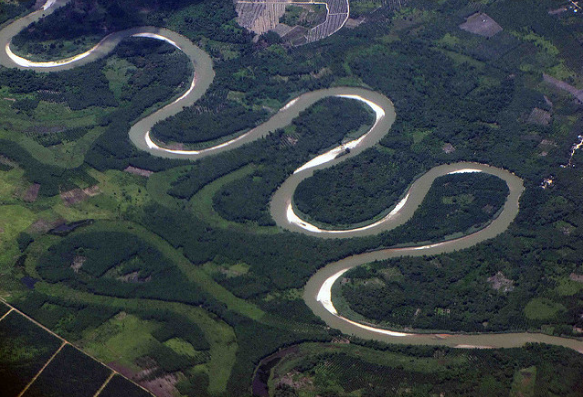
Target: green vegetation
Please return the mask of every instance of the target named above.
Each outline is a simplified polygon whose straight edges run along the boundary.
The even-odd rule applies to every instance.
[[[425,169],[418,162],[409,160],[399,150],[390,153],[376,149],[371,149],[353,159],[347,161],[343,164],[330,169],[316,172],[313,177],[306,180],[301,183],[294,194],[294,202],[301,213],[309,215],[311,219],[327,224],[336,225],[354,224],[372,219],[395,204],[416,175],[420,174]],[[382,175],[380,180],[376,175]]]
[[[301,183],[294,195],[294,201],[301,213],[308,215],[311,220],[333,225],[348,225],[378,218],[385,215],[391,207],[395,205],[406,191],[408,186],[421,169],[420,164],[397,162],[393,155],[375,150],[370,150],[350,162],[350,167],[334,167],[332,171],[316,172],[314,176]],[[486,175],[450,175],[436,180],[422,206],[406,227],[414,234],[403,236],[403,241],[415,241],[432,240],[437,236],[466,230],[473,225],[478,225],[489,220],[503,204],[508,190],[504,182],[494,176]],[[383,184],[378,184],[372,175],[378,172],[382,173]]]
[[[324,22],[327,13],[325,5],[318,4],[320,5],[288,5],[283,16],[281,17],[279,22],[291,26],[301,26],[305,28],[312,28]]]
[[[255,145],[254,162],[259,166],[251,173],[225,186],[214,196],[213,207],[220,215],[229,220],[241,223],[252,222],[262,226],[270,226],[274,224],[268,211],[269,201],[276,189],[289,175],[312,157],[338,144],[348,135],[361,131],[361,127],[372,124],[372,115],[361,105],[353,101],[341,98],[328,98],[322,100],[303,112],[283,131],[277,131],[264,140],[261,145]]]
[[[159,26],[168,23],[173,30],[195,33],[199,36],[211,37],[217,40],[240,42],[245,39],[241,29],[236,29],[231,20],[235,14],[232,7],[227,7],[228,3],[219,1],[205,7],[186,0],[170,0],[160,4],[148,1],[126,1],[113,4],[107,0],[88,0],[77,4],[69,4],[56,11],[50,18],[46,18],[30,26],[14,38],[13,43],[17,53],[31,55],[36,59],[55,59],[73,55],[88,49],[97,43],[105,34],[138,26]],[[183,16],[178,20],[164,22],[168,17]],[[195,22],[203,17],[208,23],[203,26]],[[182,10],[188,17],[180,15]]]
[[[30,12],[34,6],[36,2],[35,0],[31,0],[19,1],[14,0],[14,1],[9,0],[4,2],[0,8],[0,25],[20,15],[25,14]]]
[[[516,372],[512,384],[512,388],[510,394],[511,397],[515,397],[522,396],[524,397],[535,396],[536,386],[536,381],[537,369],[536,365],[531,367],[522,369]]]
[[[492,175],[477,173],[447,175],[436,179],[422,203],[409,222],[393,232],[402,242],[423,241],[433,241],[443,238],[470,232],[484,227],[501,209],[507,197],[508,189],[504,181]]]
[[[205,186],[191,198],[189,202],[193,213],[202,220],[208,223],[224,228],[237,228],[241,230],[252,230],[258,233],[262,233],[266,232],[277,233],[277,228],[269,227],[254,226],[251,221],[247,222],[244,226],[236,222],[227,220],[217,213],[213,207],[213,198],[225,185],[232,183],[244,177],[251,175],[255,169],[251,164],[244,167],[212,182]]]
[[[41,74],[0,68],[0,293],[21,310],[102,360],[113,361],[132,372],[151,371],[153,381],[174,373],[179,381],[170,392],[192,395],[249,395],[254,367],[282,347],[313,340],[274,366],[270,385],[273,395],[462,395],[580,395],[581,359],[573,352],[539,346],[499,351],[475,351],[385,346],[372,343],[329,345],[338,332],[326,328],[301,300],[304,283],[319,268],[332,261],[381,247],[441,240],[483,227],[503,204],[507,189],[498,178],[480,174],[453,175],[437,180],[422,207],[409,223],[391,232],[360,239],[326,240],[276,230],[267,208],[273,191],[300,165],[371,123],[371,115],[354,101],[331,98],[308,109],[288,127],[241,148],[191,163],[154,157],[134,148],[127,135],[131,123],[182,93],[191,71],[185,58],[167,43],[137,38],[125,40],[108,57],[71,71]],[[305,180],[294,195],[295,206],[317,222],[345,225],[372,219],[395,204],[414,178],[437,164],[472,160],[505,168],[523,178],[526,187],[517,219],[502,236],[464,251],[428,258],[402,258],[353,270],[341,289],[346,306],[367,318],[395,326],[454,331],[532,330],[557,335],[580,336],[583,295],[581,234],[583,197],[582,158],[577,152],[568,168],[570,148],[581,132],[582,107],[569,94],[543,82],[543,72],[581,89],[583,19],[573,13],[549,14],[554,1],[410,1],[401,9],[395,1],[351,1],[351,16],[366,15],[366,21],[354,29],[345,29],[321,42],[290,49],[263,36],[255,41],[237,25],[232,1],[81,0],[64,7],[14,38],[18,53],[56,59],[92,46],[106,33],[144,24],[171,28],[201,45],[213,58],[216,77],[210,89],[197,104],[154,128],[159,140],[199,145],[231,136],[259,124],[299,93],[346,84],[374,89],[394,100],[398,118],[379,146]],[[19,323],[24,339],[0,338],[10,362],[0,370],[12,366],[28,377],[55,349],[55,342]],[[458,29],[467,16],[479,11],[488,13],[504,30],[489,39]],[[144,394],[116,375],[101,395]],[[25,12],[30,3],[2,3],[0,23]],[[79,361],[79,368],[94,368],[68,349],[56,357]],[[63,395],[92,394],[72,381]],[[154,173],[148,178],[123,172],[130,165]],[[548,124],[529,116],[535,108],[549,114]],[[50,376],[61,380],[65,375],[52,366],[40,386]],[[18,318],[12,313],[0,323],[0,332]],[[79,373],[67,373],[67,378],[86,382]],[[540,187],[545,177],[553,180],[544,190]]]
[[[84,350],[88,353],[101,359],[106,362],[116,362],[126,367],[136,370],[135,362],[137,358],[141,357],[149,353],[153,348],[153,344],[159,344],[152,334],[157,327],[155,323],[141,320],[136,316],[120,313],[120,314],[101,325],[84,338],[85,341]]]
[[[509,349],[494,352],[485,350],[462,351],[444,348],[383,346],[378,344],[364,344],[371,347],[362,346],[357,340],[356,344],[304,344],[283,351],[273,365],[272,373],[267,375],[270,392],[277,396],[313,396],[322,395],[351,396],[355,395],[370,396],[392,395],[396,392],[404,395],[495,396],[530,396],[551,394],[575,396],[579,394],[578,380],[583,370],[575,352],[537,345],[530,345],[525,349]]]
[[[0,131],[0,138],[17,142],[37,160],[64,168],[79,167],[87,155],[100,165],[104,159],[95,159],[96,153],[118,153],[120,158],[127,159],[134,150],[127,138],[127,129],[143,112],[148,111],[175,96],[184,89],[182,85],[189,74],[189,65],[184,55],[169,44],[156,40],[132,38],[123,41],[108,57],[85,66],[55,74],[37,74],[4,69],[0,73],[0,84],[3,94],[8,95],[8,100],[0,104],[0,113],[8,120],[1,125],[7,132]],[[40,101],[37,109],[26,111],[15,110],[10,106],[11,100],[31,97]],[[112,75],[112,65],[125,63],[130,65],[123,79]],[[108,76],[115,79],[113,84],[108,81]]]
[[[535,298],[528,302],[524,309],[525,316],[529,319],[534,320],[551,320],[555,319],[558,314],[565,311],[566,309],[563,305],[553,302],[547,299],[541,298]]]
[[[170,143],[178,142],[188,144],[194,144],[232,136],[250,129],[266,117],[267,113],[264,109],[255,111],[227,98],[228,91],[215,88],[212,95],[205,96],[205,99],[197,103],[196,107],[191,107],[177,115],[157,123],[152,130],[152,136],[160,141]]]
[[[16,205],[6,205],[4,206],[0,206],[0,228],[4,231],[0,236],[0,263],[8,263],[12,262],[13,258],[17,257],[19,252],[18,246],[16,240],[20,232],[24,231],[34,221],[35,217],[33,213],[28,209],[24,207]],[[5,271],[2,266],[0,266],[0,271]]]

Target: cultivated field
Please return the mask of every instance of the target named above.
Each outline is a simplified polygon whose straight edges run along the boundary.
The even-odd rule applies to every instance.
[[[121,376],[116,372],[89,356],[13,307],[0,302],[0,383],[2,387],[0,393],[1,397],[66,396],[75,397],[114,396],[126,395],[132,397],[141,397],[152,396],[149,392]]]
[[[312,28],[303,30],[300,39],[294,37],[294,44],[298,45],[317,41],[327,37],[333,34],[343,27],[349,16],[349,5],[348,0],[299,1],[269,0],[236,0],[236,10],[238,14],[238,23],[247,29],[259,35],[271,30],[275,30],[281,32],[280,21],[286,11],[286,6],[293,4],[303,5],[318,4],[325,5],[327,9],[327,14],[324,22]],[[290,31],[285,28],[284,40]]]

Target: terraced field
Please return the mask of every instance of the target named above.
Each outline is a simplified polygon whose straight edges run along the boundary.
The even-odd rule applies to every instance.
[[[325,21],[317,26],[308,29],[304,29],[299,32],[294,32],[294,36],[301,36],[294,39],[294,44],[297,45],[319,41],[333,34],[342,28],[348,19],[349,15],[349,0],[299,1],[261,0],[236,0],[235,2],[238,15],[238,23],[247,29],[259,35],[271,30],[277,29],[281,19],[285,12],[286,6],[294,4],[301,5],[324,5],[327,11]],[[291,34],[288,29],[285,34]],[[283,35],[284,40],[287,35]]]

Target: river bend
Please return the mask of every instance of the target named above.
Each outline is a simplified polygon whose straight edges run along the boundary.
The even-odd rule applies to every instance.
[[[583,352],[583,341],[532,333],[480,334],[470,335],[449,333],[441,334],[423,334],[386,330],[358,323],[338,315],[331,299],[331,287],[348,270],[365,263],[403,256],[435,255],[467,248],[498,235],[506,230],[517,214],[519,199],[524,189],[521,178],[504,170],[483,164],[459,163],[435,167],[415,181],[385,217],[368,225],[346,230],[322,229],[303,220],[294,212],[292,201],[293,194],[299,183],[312,175],[315,170],[326,168],[357,155],[376,144],[389,130],[395,119],[393,103],[382,94],[361,88],[339,87],[305,93],[293,99],[263,124],[231,140],[209,148],[197,150],[178,150],[165,147],[150,137],[150,131],[154,124],[178,113],[185,107],[193,105],[209,88],[214,78],[213,64],[208,54],[191,42],[188,38],[166,29],[154,27],[139,27],[110,34],[88,51],[66,59],[46,62],[35,62],[17,55],[10,48],[11,39],[27,26],[68,3],[71,0],[48,0],[44,7],[5,26],[0,32],[0,66],[48,73],[77,67],[103,57],[110,53],[121,40],[130,37],[144,37],[166,41],[182,51],[191,62],[194,72],[188,83],[188,89],[174,101],[140,120],[130,128],[129,137],[135,146],[155,156],[193,160],[236,148],[260,138],[279,128],[287,126],[301,112],[321,99],[333,96],[344,97],[362,102],[375,113],[375,124],[362,136],[324,153],[297,169],[274,194],[270,206],[271,215],[281,228],[322,238],[341,238],[366,236],[395,228],[409,220],[422,201],[434,180],[441,176],[458,172],[483,172],[497,176],[507,182],[510,192],[502,211],[487,227],[461,238],[428,245],[378,250],[348,257],[325,266],[311,277],[304,290],[304,298],[307,305],[330,326],[362,338],[381,340],[392,343],[443,345],[464,348],[504,348],[521,346],[529,342],[538,342],[564,346]]]

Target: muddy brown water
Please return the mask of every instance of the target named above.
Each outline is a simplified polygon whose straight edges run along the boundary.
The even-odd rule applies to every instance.
[[[50,67],[19,67],[8,55],[6,49],[13,36],[30,24],[65,4],[70,0],[56,0],[56,4],[48,10],[35,12],[6,25],[0,32],[0,66],[48,72],[70,69],[90,62],[107,55],[123,39],[139,34],[152,34],[171,41],[185,53],[193,64],[195,85],[187,94],[142,119],[132,126],[129,135],[132,142],[139,148],[157,156],[192,160],[242,146],[288,124],[302,111],[320,99],[331,96],[346,95],[360,96],[373,102],[385,110],[386,115],[367,137],[366,142],[346,155],[325,164],[291,176],[278,190],[272,199],[271,214],[279,226],[296,232],[323,237],[329,237],[288,224],[285,205],[292,198],[294,190],[302,180],[311,176],[316,169],[326,168],[356,155],[375,144],[388,132],[395,117],[394,108],[390,100],[381,94],[360,88],[348,87],[339,87],[311,92],[302,95],[281,110],[266,122],[228,144],[194,153],[173,153],[147,146],[146,135],[154,124],[181,111],[183,107],[191,106],[206,92],[214,78],[212,60],[206,53],[183,36],[169,30],[155,27],[142,27],[114,33],[106,37],[84,58],[71,63],[55,64]],[[355,232],[347,231],[332,237],[357,237],[388,230],[406,222],[413,214],[435,178],[456,170],[477,167],[506,181],[511,191],[503,210],[489,226],[466,237],[428,246],[379,250],[349,257],[327,265],[314,274],[305,287],[304,296],[307,305],[331,327],[362,338],[379,340],[392,343],[458,346],[508,347],[521,346],[528,342],[538,342],[564,346],[583,352],[583,341],[533,333],[480,334],[475,335],[457,334],[416,334],[398,337],[385,334],[381,330],[367,329],[327,310],[317,298],[324,282],[338,272],[373,261],[408,255],[415,256],[440,254],[468,248],[483,241],[494,237],[505,231],[518,212],[518,200],[523,189],[521,180],[507,171],[481,164],[459,163],[434,168],[413,183],[409,192],[410,198],[393,222],[384,223],[381,228]]]

